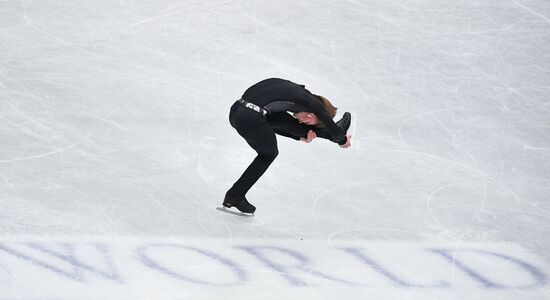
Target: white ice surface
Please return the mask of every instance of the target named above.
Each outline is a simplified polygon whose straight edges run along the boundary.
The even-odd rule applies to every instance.
[[[73,248],[91,261],[115,260],[111,264],[127,266],[138,244],[163,243],[168,239],[183,247],[187,243],[243,264],[261,264],[257,256],[234,257],[233,242],[292,248],[304,241],[301,253],[312,260],[322,257],[328,266],[341,262],[326,243],[365,247],[379,253],[395,244],[398,251],[452,246],[456,249],[476,249],[524,261],[544,274],[544,281],[517,264],[501,265],[506,280],[493,279],[504,288],[491,288],[462,269],[460,283],[444,289],[397,286],[374,280],[363,286],[342,287],[326,280],[298,287],[264,263],[242,283],[223,288],[184,281],[180,285],[144,270],[135,263],[120,273],[123,283],[112,283],[99,274],[102,296],[128,299],[191,298],[225,299],[232,290],[236,298],[281,298],[274,287],[288,292],[286,299],[333,299],[336,294],[359,299],[550,299],[550,257],[550,2],[544,0],[374,1],[136,1],[54,1],[0,0],[0,299],[79,298],[97,286],[67,278],[45,267],[59,256],[69,259]],[[332,100],[342,113],[351,110],[355,122],[353,148],[344,150],[322,139],[306,144],[278,137],[280,156],[247,196],[258,208],[255,218],[244,218],[215,211],[227,189],[256,155],[228,124],[228,109],[249,85],[268,77],[283,77],[306,85],[309,90]],[[453,281],[457,263],[436,266],[423,280]],[[157,288],[135,293],[136,282],[170,286],[170,290],[160,296]],[[98,257],[96,249],[80,249],[89,239],[113,251]],[[37,296],[32,285],[66,287],[64,294],[52,288]],[[375,259],[381,266],[396,261],[390,252]],[[216,270],[202,276],[216,282]],[[367,272],[351,262],[357,276]],[[399,255],[418,262],[418,255]],[[72,264],[78,274],[83,264]],[[140,281],[125,278],[129,272]],[[277,254],[264,254],[275,261]]]

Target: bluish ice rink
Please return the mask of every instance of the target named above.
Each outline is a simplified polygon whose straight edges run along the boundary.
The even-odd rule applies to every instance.
[[[550,298],[550,1],[532,0],[263,1],[98,0],[94,1],[0,0],[0,299],[409,299],[426,300],[457,299],[541,300]],[[346,150],[319,138],[308,144],[278,137],[280,156],[247,196],[257,208],[255,217],[241,217],[217,211],[227,190],[256,155],[228,123],[229,108],[250,85],[268,77],[280,77],[304,84],[311,92],[325,96],[339,107],[338,120],[345,111],[352,111],[352,148]]]

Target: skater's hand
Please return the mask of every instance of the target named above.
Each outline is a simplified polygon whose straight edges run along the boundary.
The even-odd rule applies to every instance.
[[[316,134],[313,130],[309,130],[306,138],[301,138],[301,142],[302,141],[306,143],[310,143],[315,137],[316,139]]]
[[[347,139],[346,143],[342,145],[338,145],[342,148],[347,148],[351,147],[351,137],[352,137],[349,133],[347,136],[346,134]]]

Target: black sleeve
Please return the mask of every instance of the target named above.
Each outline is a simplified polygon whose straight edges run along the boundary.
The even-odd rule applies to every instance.
[[[285,112],[279,113],[268,115],[267,119],[269,126],[273,129],[275,133],[280,135],[298,140],[303,137],[303,138],[307,137],[307,132],[314,129],[313,126],[308,125],[299,123],[296,119]]]

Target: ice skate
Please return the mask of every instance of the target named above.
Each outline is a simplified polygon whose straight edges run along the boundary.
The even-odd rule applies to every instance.
[[[248,214],[252,214],[254,213],[256,209],[253,205],[249,203],[245,197],[234,197],[228,194],[227,193],[224,199],[223,205],[225,208],[229,208],[233,207],[237,208],[240,212]]]
[[[349,112],[345,112],[341,119],[340,120],[336,122],[336,125],[342,129],[347,133],[348,130],[351,124],[351,115]]]

